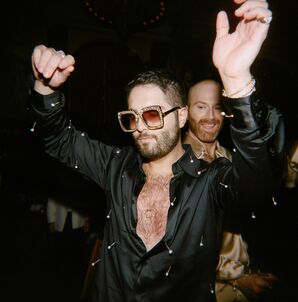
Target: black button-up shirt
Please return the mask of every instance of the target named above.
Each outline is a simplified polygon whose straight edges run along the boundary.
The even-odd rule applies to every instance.
[[[273,108],[261,107],[268,113],[262,114],[263,120],[257,120],[252,100],[254,96],[228,102],[229,110],[236,115],[231,127],[232,137],[237,150],[233,155],[233,164],[224,158],[217,159],[210,164],[196,158],[189,145],[184,145],[185,153],[172,167],[174,175],[170,183],[170,205],[165,236],[157,245],[147,252],[146,247],[136,233],[137,217],[137,198],[145,181],[145,175],[142,169],[142,160],[136,149],[131,146],[120,149],[91,139],[83,132],[79,131],[69,122],[64,110],[64,97],[58,92],[42,97],[33,92],[32,102],[33,132],[42,138],[46,152],[77,171],[86,175],[105,190],[107,198],[108,219],[105,225],[104,238],[99,262],[96,268],[93,296],[94,301],[109,302],[162,302],[166,301],[195,302],[216,301],[214,287],[217,262],[221,239],[223,216],[232,207],[245,207],[248,211],[271,194],[277,178],[277,159],[283,149],[280,145],[276,147],[275,159],[268,151],[268,146],[272,141],[275,133],[282,123],[280,114]]]

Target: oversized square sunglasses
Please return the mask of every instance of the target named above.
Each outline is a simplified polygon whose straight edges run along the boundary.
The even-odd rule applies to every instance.
[[[182,107],[177,106],[167,111],[163,112],[160,106],[156,105],[155,106],[151,106],[143,108],[138,112],[132,109],[124,111],[118,112],[118,119],[121,127],[124,132],[134,132],[137,128],[139,117],[143,121],[147,128],[151,130],[159,129],[163,128],[164,124],[164,117],[174,111]]]

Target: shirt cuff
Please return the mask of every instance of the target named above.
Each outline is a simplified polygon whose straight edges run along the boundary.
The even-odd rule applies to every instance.
[[[44,111],[52,110],[58,107],[60,107],[64,105],[65,101],[63,95],[60,90],[58,90],[48,95],[42,95],[37,92],[33,89],[31,92],[31,100],[32,104],[37,110]]]
[[[232,126],[238,129],[251,129],[260,128],[258,129],[264,128],[268,114],[268,109],[267,105],[260,96],[256,90],[251,95],[244,97],[235,99],[231,99],[223,96],[223,102],[225,109],[225,116],[231,117],[231,122]]]

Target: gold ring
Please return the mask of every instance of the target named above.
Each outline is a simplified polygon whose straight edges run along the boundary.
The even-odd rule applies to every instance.
[[[272,16],[266,16],[268,17],[263,17],[258,20],[261,22],[261,23],[269,25],[270,24],[272,20]]]

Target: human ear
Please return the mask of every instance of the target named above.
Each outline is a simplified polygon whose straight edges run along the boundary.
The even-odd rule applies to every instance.
[[[185,106],[183,107],[178,110],[179,120],[179,127],[182,128],[183,128],[187,120],[188,114],[188,108],[189,107]]]

